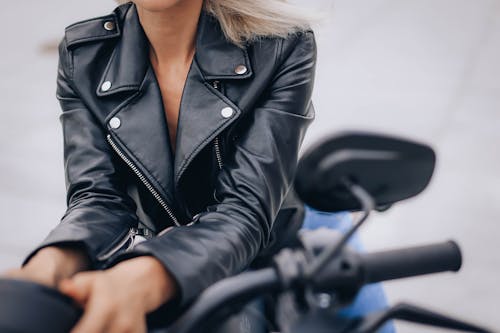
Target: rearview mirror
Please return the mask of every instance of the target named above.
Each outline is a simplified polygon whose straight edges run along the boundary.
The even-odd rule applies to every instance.
[[[317,210],[331,212],[360,210],[361,206],[359,202],[351,193],[345,184],[354,183],[364,188],[373,198],[377,207],[385,208],[399,201],[415,196],[425,189],[429,183],[433,173],[436,159],[434,151],[429,146],[402,139],[381,135],[357,132],[350,132],[328,138],[321,141],[306,151],[299,163],[295,181],[295,188],[300,198],[308,205]]]

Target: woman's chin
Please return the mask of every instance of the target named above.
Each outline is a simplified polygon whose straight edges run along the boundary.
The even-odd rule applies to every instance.
[[[179,5],[183,2],[188,1],[186,0],[134,0],[133,2],[139,7],[140,7],[145,10],[153,12],[158,12],[167,10]]]

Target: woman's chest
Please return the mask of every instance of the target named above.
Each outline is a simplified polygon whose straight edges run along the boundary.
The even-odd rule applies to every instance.
[[[176,143],[177,130],[179,119],[180,106],[181,102],[187,74],[189,70],[189,66],[178,64],[177,65],[171,64],[172,65],[162,67],[158,65],[153,65],[154,72],[156,76],[161,96],[163,108],[168,128],[170,143],[173,151],[175,151]]]

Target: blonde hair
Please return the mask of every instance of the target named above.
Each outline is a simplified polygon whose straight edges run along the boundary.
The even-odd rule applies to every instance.
[[[254,40],[263,37],[286,37],[291,34],[306,30],[310,28],[310,17],[297,7],[289,3],[285,0],[205,0],[205,10],[217,18],[227,39],[238,46],[242,46],[245,42]]]
[[[261,37],[280,37],[285,38],[292,34],[310,29],[311,21],[314,15],[311,13],[304,12],[304,9],[291,4],[286,0],[204,0],[204,10],[216,18],[219,22],[226,38],[232,43],[241,47],[247,42],[255,40]],[[131,1],[129,0],[117,0],[121,4]]]

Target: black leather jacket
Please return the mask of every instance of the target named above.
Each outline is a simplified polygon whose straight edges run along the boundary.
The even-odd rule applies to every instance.
[[[121,260],[135,256],[152,255],[162,262],[178,283],[181,303],[189,302],[205,288],[220,279],[244,270],[252,260],[285,231],[301,224],[303,208],[290,191],[301,142],[314,113],[310,99],[313,86],[316,57],[315,39],[312,32],[299,33],[286,39],[265,38],[241,48],[226,41],[216,20],[204,12],[200,18],[196,44],[196,54],[188,74],[181,103],[175,154],[171,151],[160,90],[148,58],[148,42],[139,22],[135,6],[128,3],[119,7],[110,15],[81,22],[69,26],[61,43],[57,90],[62,112],[60,119],[63,129],[68,208],[60,223],[39,247],[69,243],[84,245],[96,269],[106,268]],[[130,243],[139,232],[149,239],[132,247]]]

